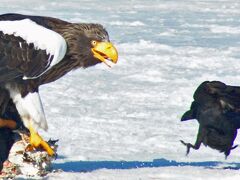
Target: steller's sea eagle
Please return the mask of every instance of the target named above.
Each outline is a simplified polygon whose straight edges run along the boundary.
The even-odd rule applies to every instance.
[[[6,92],[13,102],[24,124],[30,130],[30,144],[34,147],[42,147],[47,151],[49,155],[53,155],[54,153],[47,143],[42,139],[38,133],[39,128],[47,130],[47,123],[38,90],[40,85],[52,82],[56,80],[72,70],[80,67],[85,68],[95,65],[102,62],[109,66],[111,62],[116,63],[118,58],[118,54],[116,49],[110,41],[108,34],[102,25],[98,24],[76,23],[70,23],[56,18],[48,17],[23,15],[19,14],[4,14],[0,16],[0,90]],[[0,121],[0,125],[8,127],[12,125],[12,120]],[[6,107],[8,102],[9,101],[0,101],[0,107]],[[0,93],[0,99],[4,99],[6,93]]]

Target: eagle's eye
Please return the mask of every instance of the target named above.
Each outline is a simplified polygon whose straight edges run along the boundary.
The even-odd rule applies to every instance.
[[[91,43],[94,48],[97,44],[98,43],[94,40],[92,40]]]

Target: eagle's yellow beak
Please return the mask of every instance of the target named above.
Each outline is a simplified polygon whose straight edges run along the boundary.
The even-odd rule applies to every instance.
[[[104,63],[108,66],[111,67],[111,66],[108,61],[110,61],[116,64],[118,59],[118,53],[116,49],[112,43],[108,42],[102,42],[92,41],[93,48],[91,48],[91,49],[93,53],[94,57],[98,59]]]

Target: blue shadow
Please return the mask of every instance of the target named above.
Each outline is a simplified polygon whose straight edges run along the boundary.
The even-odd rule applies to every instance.
[[[215,161],[194,162],[180,162],[164,159],[156,159],[151,162],[131,161],[77,161],[73,162],[55,163],[53,165],[53,169],[61,169],[66,172],[89,172],[100,169],[127,169],[146,168],[161,167],[186,166],[201,167],[213,169],[216,168],[220,168],[220,164],[222,169],[234,169],[239,170],[240,168],[240,163],[226,163]]]

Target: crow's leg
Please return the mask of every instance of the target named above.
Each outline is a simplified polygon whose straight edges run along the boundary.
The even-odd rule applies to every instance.
[[[203,141],[203,139],[206,134],[206,130],[200,126],[198,132],[197,139],[194,145],[190,144],[192,143],[187,143],[182,140],[180,140],[181,143],[187,147],[186,157],[189,153],[190,151],[190,148],[192,148],[196,150],[198,150],[200,148],[201,144]]]

